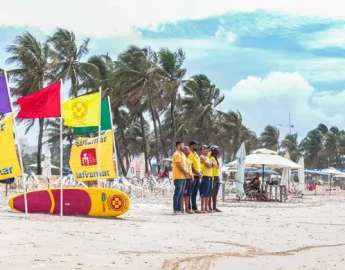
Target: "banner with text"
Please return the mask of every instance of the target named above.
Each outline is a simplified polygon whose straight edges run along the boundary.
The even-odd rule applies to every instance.
[[[14,138],[13,133],[13,115],[11,115],[0,122],[0,147],[1,151],[0,158],[0,181],[22,175],[22,172],[19,163],[15,146]]]
[[[76,181],[91,181],[98,180],[98,175],[100,175],[100,179],[107,179],[116,178],[116,174],[113,161],[113,132],[110,131],[100,136],[100,140],[101,156],[99,161],[98,158],[98,137],[88,138],[81,137],[76,140],[72,147],[71,151],[70,164],[73,175]],[[100,162],[100,173],[98,170],[98,165]]]

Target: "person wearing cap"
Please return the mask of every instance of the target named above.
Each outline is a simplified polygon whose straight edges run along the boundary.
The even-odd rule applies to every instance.
[[[218,159],[219,151],[220,153],[220,148],[216,145],[212,145],[210,148],[210,153],[209,157],[213,164],[213,172],[212,187],[209,202],[209,209],[210,209],[216,212],[221,212],[217,207],[217,197],[220,186],[220,167]]]
[[[194,214],[194,212],[193,211],[189,209],[189,208],[190,188],[193,181],[192,164],[192,163],[188,158],[189,153],[190,155],[190,149],[188,146],[184,146],[183,151],[186,157],[186,162],[189,174],[190,174],[190,178],[185,180],[187,181],[186,182],[184,191],[181,204],[182,208],[182,212],[184,212],[190,214]]]
[[[182,213],[182,207],[181,202],[186,181],[186,179],[190,179],[190,174],[189,174],[186,162],[186,157],[184,153],[183,152],[184,143],[180,141],[176,141],[176,150],[172,158],[172,176],[175,188],[174,190],[173,201],[173,213],[176,214]]]
[[[197,152],[198,150],[198,145],[197,141],[193,140],[189,142],[190,154],[188,155],[188,159],[192,162],[193,180],[192,185],[191,183],[190,189],[189,210],[193,211],[196,213],[201,213],[197,206],[197,200],[196,200],[199,189],[200,184],[200,180],[202,176],[201,165],[200,158]]]
[[[203,174],[201,180],[200,186],[201,208],[201,212],[205,213],[210,212],[212,212],[211,209],[208,209],[209,205],[209,199],[211,191],[211,187],[213,174],[213,164],[212,162],[207,156],[210,150],[208,146],[207,145],[203,145],[202,147],[201,145],[201,154],[200,158],[202,171]]]

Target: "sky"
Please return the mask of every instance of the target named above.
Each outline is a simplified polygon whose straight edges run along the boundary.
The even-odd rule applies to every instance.
[[[114,58],[131,44],[142,46],[150,46],[154,49],[165,47],[176,49],[181,46],[186,54],[185,66],[188,70],[187,77],[201,73],[206,74],[225,96],[221,111],[239,110],[243,117],[245,125],[260,135],[264,127],[269,124],[279,127],[282,137],[289,132],[288,127],[280,126],[288,124],[290,113],[293,133],[298,133],[300,140],[321,122],[329,126],[335,125],[343,130],[345,118],[345,9],[339,0],[331,0],[319,2],[307,0],[301,1],[242,0],[237,2],[216,0],[182,1],[135,0],[119,1],[103,0],[100,6],[89,0],[60,1],[53,9],[44,0],[10,0],[0,10],[0,67],[7,69],[14,68],[5,64],[7,56],[6,46],[12,43],[15,37],[28,30],[43,42],[58,26],[74,31],[80,42],[87,37],[91,39],[89,45],[90,55],[109,53]],[[28,134],[30,145],[36,145],[37,128]],[[24,127],[19,127],[21,136],[24,136]]]

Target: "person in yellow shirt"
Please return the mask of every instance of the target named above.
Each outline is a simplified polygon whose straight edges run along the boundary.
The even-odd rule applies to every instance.
[[[190,175],[187,167],[185,154],[183,152],[184,143],[180,141],[176,141],[176,150],[172,158],[172,176],[174,183],[175,188],[173,198],[173,213],[176,214],[181,213],[182,209],[181,202],[182,197],[186,180],[190,178]]]
[[[200,184],[200,180],[202,176],[201,165],[200,158],[197,152],[198,150],[198,145],[197,141],[193,140],[189,142],[190,154],[188,155],[188,159],[192,162],[193,180],[192,184],[191,185],[190,191],[189,210],[193,211],[195,213],[201,213],[201,212],[197,207],[197,202],[196,200],[199,189]]]
[[[211,197],[209,200],[209,209],[210,209],[216,212],[221,212],[217,207],[217,197],[220,186],[220,165],[218,159],[219,154],[220,152],[220,148],[216,145],[212,145],[210,148],[210,155],[209,157],[213,164],[213,177],[212,186]],[[212,204],[213,202],[213,206],[212,208]]]
[[[213,164],[209,158],[207,156],[209,152],[210,151],[208,146],[204,144],[201,148],[201,153],[200,157],[202,173],[203,174],[201,180],[200,186],[201,208],[201,212],[205,213],[209,212],[213,212],[209,209],[208,210],[209,203],[209,199],[211,192],[211,188],[213,173]]]
[[[183,151],[186,157],[186,162],[189,174],[190,174],[190,178],[185,180],[187,181],[186,182],[184,191],[181,204],[182,206],[182,211],[189,214],[194,214],[194,212],[189,209],[189,205],[190,191],[191,185],[193,181],[192,164],[192,163],[188,158],[189,153],[190,155],[190,150],[188,146],[184,146],[184,147]]]

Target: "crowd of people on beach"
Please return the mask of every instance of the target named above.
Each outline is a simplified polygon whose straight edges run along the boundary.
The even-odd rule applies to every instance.
[[[176,150],[172,158],[172,176],[175,188],[173,198],[173,214],[186,214],[221,212],[217,207],[217,196],[220,185],[220,166],[218,158],[221,149],[216,145],[201,145],[200,148],[197,141],[193,140],[189,142],[189,146],[185,146],[183,142],[179,141],[176,142]],[[197,196],[199,192],[201,203],[199,210],[197,204]],[[200,149],[200,157],[198,152]]]

